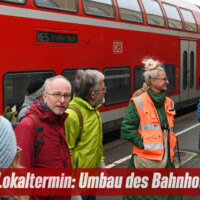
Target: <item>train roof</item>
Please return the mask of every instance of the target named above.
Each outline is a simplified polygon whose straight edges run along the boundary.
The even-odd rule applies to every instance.
[[[196,2],[192,1],[194,2],[190,2],[186,0],[162,0],[160,1],[165,2],[171,4],[176,5],[180,7],[195,11],[200,12],[200,8],[194,4]]]

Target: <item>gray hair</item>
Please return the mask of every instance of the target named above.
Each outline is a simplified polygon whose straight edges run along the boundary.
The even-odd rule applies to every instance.
[[[99,82],[104,80],[104,75],[100,72],[97,70],[93,70],[87,69],[89,70],[79,70],[77,71],[74,83],[74,90],[75,96],[79,97],[87,101],[88,101],[90,96],[91,92],[99,89]]]
[[[68,83],[70,87],[70,91],[71,89],[71,84],[68,79],[61,75],[57,75],[57,76],[52,77],[45,80],[45,82],[43,86],[44,90],[44,92],[48,92],[50,88],[51,83],[56,79],[60,79],[58,78],[63,79],[68,82]]]
[[[44,91],[44,84],[42,87],[32,94],[28,95],[31,97],[35,99],[36,99],[42,96]]]
[[[164,71],[166,70],[162,67],[162,63],[161,62],[157,60],[154,60],[151,58],[147,59],[142,60],[142,64],[143,63],[145,68],[145,72],[143,73],[144,77],[144,79],[147,85],[150,86],[150,79],[153,78],[157,77],[159,71]]]

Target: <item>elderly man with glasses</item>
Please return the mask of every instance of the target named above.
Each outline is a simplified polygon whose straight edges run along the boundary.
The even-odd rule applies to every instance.
[[[99,168],[105,166],[104,161],[102,140],[103,138],[102,125],[102,121],[100,113],[98,110],[100,106],[104,103],[104,96],[106,92],[106,88],[104,82],[104,75],[100,72],[96,70],[78,70],[75,78],[74,85],[74,95],[73,99],[70,103],[69,107],[66,112],[70,115],[66,120],[65,125],[66,138],[68,142],[69,147],[72,160],[72,168]],[[84,196],[81,200],[93,200],[96,198],[93,196]]]
[[[69,150],[68,145],[66,141],[64,130],[64,123],[68,115],[65,112],[69,104],[71,95],[71,84],[67,79],[62,76],[57,76],[48,79],[45,81],[44,86],[43,100],[39,102],[34,103],[26,113],[26,117],[24,117],[16,127],[15,130],[17,141],[18,146],[23,150],[21,154],[21,165],[28,168],[34,167],[35,168],[71,168],[71,159]],[[48,199],[61,200],[67,200],[71,197],[63,196],[57,197],[48,197]],[[40,127],[35,127],[36,124],[35,121],[40,124]],[[37,197],[34,199],[44,199],[44,197]],[[36,140],[36,137],[40,137],[40,140]],[[39,131],[40,135],[35,132]],[[40,145],[40,149],[36,148]]]

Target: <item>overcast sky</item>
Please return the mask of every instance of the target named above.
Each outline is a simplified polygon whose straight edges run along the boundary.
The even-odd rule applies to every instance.
[[[184,0],[192,3],[193,3],[199,6],[200,6],[200,0]]]

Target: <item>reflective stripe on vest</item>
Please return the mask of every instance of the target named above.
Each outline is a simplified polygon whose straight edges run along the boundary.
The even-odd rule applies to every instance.
[[[169,127],[169,131],[171,132],[174,132],[174,127]]]
[[[155,125],[153,124],[142,124],[144,125],[139,125],[139,129],[142,130],[156,130],[161,129],[161,128],[160,124]]]
[[[170,99],[171,104],[171,108],[173,108],[173,101]]]
[[[140,96],[136,97],[135,99],[137,102],[140,109],[143,109],[144,108],[142,100]]]
[[[163,143],[159,143],[155,144],[144,144],[144,149],[147,150],[153,150],[164,149],[164,147]]]

